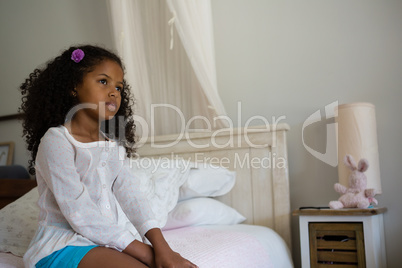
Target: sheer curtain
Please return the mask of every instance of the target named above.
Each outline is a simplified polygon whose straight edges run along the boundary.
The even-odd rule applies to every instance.
[[[109,4],[115,42],[118,52],[123,59],[126,67],[126,78],[132,87],[133,93],[136,100],[135,110],[137,125],[144,135],[154,135],[179,133],[187,129],[216,129],[228,126],[230,122],[227,117],[223,104],[219,96],[217,88],[210,1],[182,0],[110,0]]]

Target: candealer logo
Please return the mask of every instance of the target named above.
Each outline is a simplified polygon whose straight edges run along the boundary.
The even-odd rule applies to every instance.
[[[262,148],[268,146],[268,144],[254,144],[251,137],[253,133],[261,131],[261,127],[257,129],[250,124],[254,121],[261,121],[264,129],[272,132],[272,141],[269,146],[276,147],[276,128],[280,121],[285,120],[287,116],[271,116],[271,122],[263,116],[257,115],[251,117],[247,119],[242,130],[242,135],[237,135],[234,131],[234,122],[227,116],[217,116],[212,118],[212,123],[207,117],[199,115],[194,116],[186,121],[184,114],[178,107],[170,104],[151,104],[151,122],[147,122],[144,118],[138,115],[132,115],[137,128],[141,129],[141,133],[136,141],[132,144],[125,139],[126,132],[125,127],[127,124],[126,119],[122,116],[115,116],[110,120],[109,129],[109,139],[116,140],[128,147],[133,147],[140,148],[150,139],[151,148],[170,148],[176,145],[182,140],[186,140],[193,148],[200,149],[211,147],[222,149],[236,147],[236,143],[240,144],[242,141],[252,148]],[[166,143],[159,143],[155,141],[155,133],[153,132],[156,127],[155,110],[162,108],[169,109],[175,111],[179,119],[179,130],[176,139]],[[90,109],[94,110],[99,109],[99,121],[102,122],[105,117],[105,111],[104,102],[98,105],[90,103],[82,103],[72,108],[66,116],[65,122],[70,122],[77,112],[84,109]],[[210,140],[206,141],[202,144],[193,142],[194,137],[190,135],[195,132],[200,133],[211,133]],[[201,129],[195,129],[191,128],[191,124],[196,121],[204,122],[206,127]],[[238,102],[238,125],[241,126],[242,119],[241,116],[241,102]],[[216,123],[219,120],[225,121],[229,127],[223,128],[217,128]],[[219,139],[222,136],[229,137],[225,140]]]
[[[274,153],[268,155],[263,157],[253,156],[249,153],[242,154],[236,153],[231,157],[216,157],[201,153],[195,153],[194,158],[189,157],[186,159],[175,154],[176,153],[171,153],[170,157],[148,158],[141,158],[139,157],[130,159],[130,168],[143,169],[147,169],[152,173],[156,172],[159,168],[164,169],[178,169],[184,172],[190,167],[195,168],[203,167],[204,168],[215,168],[219,169],[221,167],[231,169],[229,168],[240,169],[270,169],[274,168],[279,169],[286,168],[287,163],[285,158],[279,157]]]
[[[219,157],[221,158],[216,157],[206,156],[202,153],[195,153],[195,163],[205,163],[209,163],[213,165],[228,168],[232,165],[234,169],[240,168],[238,169],[257,169],[286,168],[286,160],[282,157],[277,157],[275,152],[271,156],[271,152],[268,156],[262,157],[250,156],[250,153],[241,154],[237,153],[234,154],[234,158],[224,157]]]
[[[112,142],[115,146],[122,143],[126,146],[139,148],[146,144],[152,149],[168,149],[172,148],[180,142],[184,142],[195,150],[194,159],[184,159],[173,153],[169,156],[165,157],[151,158],[142,158],[137,152],[130,160],[130,166],[154,171],[159,168],[167,169],[172,168],[177,168],[185,170],[189,165],[195,167],[208,164],[213,166],[240,169],[269,169],[274,168],[278,169],[287,168],[286,158],[278,156],[273,151],[264,156],[253,154],[249,152],[230,154],[231,149],[246,147],[244,148],[262,149],[267,147],[276,148],[276,131],[278,123],[282,120],[286,119],[287,116],[271,117],[271,122],[266,118],[260,115],[250,117],[246,122],[243,128],[236,130],[233,126],[234,124],[230,118],[221,116],[213,118],[213,122],[209,122],[207,117],[201,116],[195,116],[186,121],[184,115],[180,109],[170,104],[160,104],[151,106],[154,109],[162,107],[172,109],[179,115],[181,126],[180,132],[171,139],[160,143],[152,134],[150,137],[148,132],[133,144],[129,144],[125,138],[127,122],[123,116],[116,116],[110,122],[108,126],[109,133],[108,138],[118,143]],[[66,122],[69,122],[79,110],[86,109],[99,109],[99,121],[105,118],[104,102],[98,105],[89,103],[83,103],[72,108],[66,116]],[[151,113],[153,116],[151,121],[151,125],[142,117],[134,115],[133,118],[136,124],[141,126],[143,130],[149,129],[153,130],[155,126],[155,113]],[[216,157],[210,154],[199,153],[200,149],[204,150],[210,148],[229,150],[226,157]],[[200,120],[206,123],[207,128],[203,129],[194,129],[190,128],[191,123],[196,120]],[[214,121],[225,119],[230,127],[226,128],[215,128]],[[256,139],[256,134],[263,132],[271,132],[271,135],[267,135],[267,139]],[[119,159],[123,161],[126,155],[123,147],[118,147]],[[238,106],[238,124],[241,125],[241,104],[239,101]],[[262,121],[264,125],[256,127],[250,125],[254,121]],[[202,136],[203,131],[208,135]],[[191,134],[197,132],[194,136]]]
[[[311,115],[307,119],[303,124],[302,129],[302,141],[304,146],[308,152],[321,161],[334,167],[338,166],[337,143],[337,123],[327,124],[326,129],[326,148],[325,153],[321,153],[309,147],[305,142],[304,136],[304,132],[305,128],[313,124],[313,123],[320,122],[322,119],[320,110],[318,110]],[[338,101],[329,104],[325,106],[325,111],[326,119],[337,118],[337,110],[334,108],[338,106]]]

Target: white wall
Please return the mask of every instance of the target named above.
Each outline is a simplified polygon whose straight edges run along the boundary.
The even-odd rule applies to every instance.
[[[63,50],[74,44],[91,43],[108,47],[112,47],[113,42],[107,14],[106,0],[70,0],[66,1],[56,0],[37,0],[33,1],[25,0],[0,0],[0,30],[1,42],[0,57],[2,64],[0,71],[0,116],[17,113],[21,98],[19,87],[33,70],[47,61],[56,56]],[[0,122],[0,142],[12,141],[16,143],[14,155],[14,163],[26,166],[29,156],[25,148],[25,144],[22,138],[22,129],[18,120]]]
[[[293,209],[307,205],[327,205],[328,201],[339,197],[331,188],[337,180],[337,169],[327,165],[311,156],[302,145],[302,123],[314,112],[319,109],[324,113],[325,105],[337,101],[344,103],[358,101],[367,101],[376,104],[383,194],[378,199],[381,205],[389,208],[384,218],[385,224],[388,267],[399,267],[402,237],[399,227],[402,221],[402,198],[399,192],[402,187],[402,180],[398,169],[402,156],[402,146],[398,138],[402,130],[401,118],[402,109],[399,103],[402,99],[402,49],[402,1],[397,0],[379,1],[374,0],[330,1],[309,0],[301,1],[271,0],[212,0],[219,91],[229,115],[236,124],[238,117],[237,104],[242,102],[241,125],[252,116],[259,115],[267,118],[284,116],[291,127],[288,137],[289,145],[291,201]],[[4,64],[0,70],[0,116],[15,113],[20,103],[19,86],[33,69],[72,44],[81,43],[98,43],[110,48],[113,44],[108,24],[106,0],[71,0],[67,1],[41,0],[0,0],[0,27],[1,45],[0,56]],[[28,157],[21,139],[21,128],[16,121],[0,122],[0,142],[11,140],[17,141],[14,163],[26,166]],[[321,152],[325,152],[326,123],[331,122],[324,120],[305,129],[307,145]],[[292,218],[295,266],[299,265],[298,221]],[[263,123],[254,120],[253,124]]]
[[[229,115],[235,123],[238,117],[237,103],[242,102],[242,125],[252,116],[259,115],[268,118],[271,123],[271,117],[287,116],[285,121],[292,126],[288,136],[289,149],[291,202],[292,210],[302,206],[327,206],[330,200],[336,200],[339,196],[332,188],[337,179],[337,168],[328,165],[315,158],[304,148],[302,140],[302,125],[309,115],[320,109],[325,119],[324,107],[335,101],[342,103],[365,101],[375,104],[376,108],[383,194],[378,197],[380,205],[389,208],[384,218],[388,261],[388,267],[400,267],[400,249],[402,245],[402,233],[399,227],[402,221],[402,198],[399,193],[402,188],[402,180],[399,171],[402,154],[402,147],[399,137],[402,130],[401,114],[402,88],[402,1],[376,1],[372,0],[332,1],[309,0],[305,1],[263,0],[212,0],[218,84],[219,91]],[[324,120],[305,129],[306,144],[325,154],[326,134],[326,124],[334,121]],[[299,264],[299,246],[298,219],[293,217],[292,224],[295,264]],[[253,121],[256,125],[262,121]]]

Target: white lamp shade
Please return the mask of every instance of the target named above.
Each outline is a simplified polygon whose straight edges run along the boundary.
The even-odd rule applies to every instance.
[[[348,178],[351,171],[345,164],[343,160],[346,154],[351,154],[357,165],[361,158],[368,159],[369,167],[365,173],[367,177],[367,188],[374,188],[378,194],[382,194],[381,184],[379,160],[376,122],[375,107],[372,103],[351,103],[340,105],[335,108],[337,127],[338,155],[338,165],[339,183],[345,186],[348,186]]]

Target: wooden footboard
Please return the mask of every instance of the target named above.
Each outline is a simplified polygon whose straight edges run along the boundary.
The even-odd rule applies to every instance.
[[[2,208],[8,204],[14,201],[29,191],[33,188],[37,186],[36,180],[11,179],[0,179],[0,208]]]

